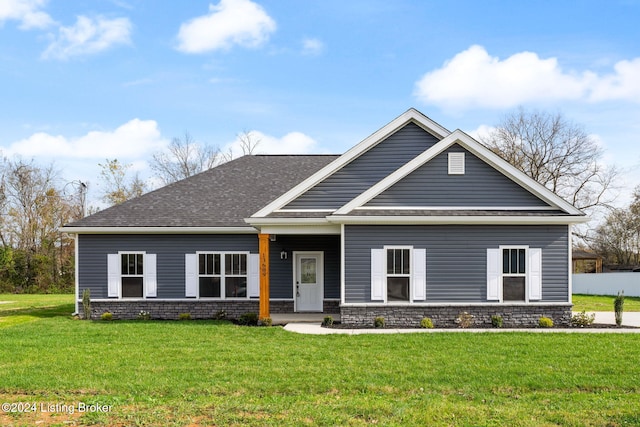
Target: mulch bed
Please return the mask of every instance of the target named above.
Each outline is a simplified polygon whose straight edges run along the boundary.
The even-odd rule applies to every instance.
[[[561,326],[554,326],[551,328],[541,328],[537,326],[524,326],[510,327],[496,328],[490,325],[475,325],[468,329],[521,329],[525,330],[530,329],[640,329],[637,327],[624,325],[620,327],[614,324],[608,324],[594,323],[587,327]],[[323,327],[335,329],[377,329],[373,325],[369,326],[362,325],[344,324],[339,322],[335,322],[330,326],[323,325]],[[405,326],[401,327],[397,326],[386,326],[388,327],[378,329],[422,329],[418,326]],[[459,327],[436,327],[433,329],[464,329]]]

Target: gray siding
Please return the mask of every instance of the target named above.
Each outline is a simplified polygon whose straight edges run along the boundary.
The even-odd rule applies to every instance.
[[[366,206],[380,207],[397,206],[532,206],[539,207],[549,205],[538,198],[459,145],[456,144],[434,158],[368,202]],[[465,175],[448,175],[448,152],[465,152]]]
[[[122,251],[144,251],[157,254],[157,298],[185,298],[185,254],[200,251],[247,251],[258,254],[258,235],[79,235],[79,275],[80,289],[90,288],[92,298],[107,298],[107,254]],[[270,243],[270,298],[293,298],[292,251],[324,251],[324,262],[325,298],[340,298],[340,236],[277,236],[277,240]],[[280,260],[280,252],[284,247],[289,253],[289,259]]]
[[[385,177],[422,152],[434,145],[438,139],[411,122],[399,130],[308,191],[287,205],[285,209],[337,209]]]
[[[541,226],[427,225],[417,226],[345,226],[345,290],[347,303],[371,302],[370,296],[371,248],[381,248],[385,245],[411,245],[417,248],[426,248],[427,258],[427,302],[486,302],[486,248],[496,248],[500,245],[526,245],[542,249],[543,276],[542,287],[543,302],[566,302],[568,298],[568,225]]]
[[[340,298],[340,236],[336,235],[323,236],[319,235],[299,236],[277,235],[276,241],[270,243],[270,290],[271,298],[293,298],[293,251],[324,251],[324,298]],[[284,248],[288,253],[288,260],[280,260],[280,253]]]
[[[252,253],[258,253],[258,235],[250,234],[248,235],[79,235],[79,265],[79,282],[80,292],[86,288],[91,289],[91,298],[107,298],[107,254],[122,251],[144,251],[148,253],[157,254],[157,298],[185,298],[185,254],[200,251],[248,251]]]

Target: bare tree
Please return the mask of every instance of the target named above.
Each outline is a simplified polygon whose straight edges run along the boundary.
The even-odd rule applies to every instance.
[[[116,205],[143,194],[147,191],[147,185],[141,179],[137,173],[132,177],[128,177],[128,172],[131,167],[131,164],[122,164],[116,159],[111,160],[107,159],[105,164],[98,164],[102,168],[100,175],[105,186],[103,193],[103,200],[112,205]]]
[[[615,264],[627,267],[630,266],[636,266],[640,264],[640,186],[635,189],[633,196],[633,200],[629,206],[625,208],[612,209],[601,225],[596,228],[591,245],[596,252],[603,256],[607,264]]]
[[[251,131],[243,130],[241,133],[237,134],[236,138],[240,149],[243,155],[252,155],[256,153],[257,148],[261,141],[261,138],[258,137],[256,133]],[[225,161],[231,161],[234,157],[234,153],[232,147],[229,147],[226,153],[221,153]]]
[[[618,173],[615,167],[602,164],[603,150],[593,138],[587,134],[583,127],[568,120],[561,114],[552,114],[543,112],[529,111],[520,108],[506,116],[498,126],[487,136],[481,138],[481,142],[510,163],[578,208],[588,212],[601,207],[608,207],[614,198],[610,193]]]
[[[209,145],[203,145],[196,142],[187,131],[182,138],[173,138],[168,148],[168,152],[159,152],[154,154],[150,165],[156,176],[162,180],[165,185],[186,178],[214,167],[223,159],[219,149]]]

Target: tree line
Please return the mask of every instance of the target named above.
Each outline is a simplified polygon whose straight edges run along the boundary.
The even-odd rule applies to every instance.
[[[479,138],[482,143],[516,167],[588,214],[601,216],[605,219],[596,227],[575,227],[576,240],[580,245],[593,249],[603,256],[606,262],[633,265],[640,264],[640,186],[634,192],[632,205],[623,209],[612,207],[616,195],[612,190],[618,176],[618,169],[602,161],[604,153],[599,144],[582,127],[559,114],[519,109],[508,114],[486,135]],[[9,159],[3,158],[0,162],[0,292],[36,293],[59,292],[72,292],[74,288],[74,238],[58,231],[60,227],[95,212],[95,208],[86,208],[86,185],[78,180],[66,183],[54,168],[18,158]],[[173,139],[165,151],[154,153],[149,163],[155,179],[166,185],[207,170],[232,159],[235,154],[230,150],[224,152],[216,147],[199,143],[186,131],[182,137]],[[108,205],[116,205],[143,194],[149,189],[147,183],[131,170],[131,166],[116,159],[108,159],[99,166],[103,201]],[[255,153],[260,142],[253,134],[245,131],[237,137],[242,155]]]

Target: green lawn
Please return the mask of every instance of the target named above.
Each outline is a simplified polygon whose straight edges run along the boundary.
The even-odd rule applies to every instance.
[[[585,311],[589,312],[596,311],[607,311],[614,312],[614,301],[615,297],[611,296],[583,295],[579,295],[573,294],[573,300],[574,306],[572,311]],[[636,297],[625,297],[624,311],[635,312],[640,311],[640,298]]]
[[[280,328],[249,328],[216,321],[137,321],[93,322],[74,320],[61,312],[73,309],[68,296],[47,304],[46,296],[39,302],[32,301],[35,320],[19,323],[9,321],[10,317],[27,315],[19,310],[0,309],[0,402],[30,402],[73,405],[77,403],[111,405],[111,413],[60,414],[43,412],[16,414],[0,412],[0,425],[67,425],[68,420],[83,425],[174,425],[178,426],[231,425],[300,425],[559,426],[640,425],[640,335],[534,334],[523,333],[479,334],[440,333],[436,334],[306,336],[289,333]]]

